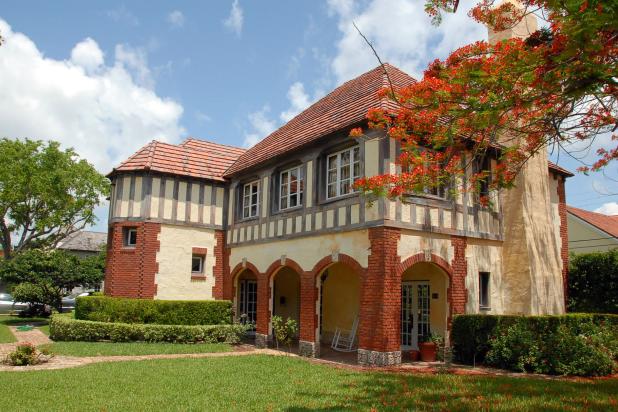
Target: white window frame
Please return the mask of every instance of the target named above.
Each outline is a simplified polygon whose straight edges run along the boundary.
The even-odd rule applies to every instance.
[[[137,228],[128,228],[126,231],[125,246],[128,247],[135,247],[137,244]],[[135,242],[131,242],[131,233],[135,233]]]
[[[479,308],[482,310],[489,310],[491,307],[491,273],[489,272],[480,271],[478,276],[479,282]],[[486,289],[487,290],[483,291],[483,275],[486,275],[487,279],[486,285]],[[484,294],[487,300],[483,301]]]
[[[351,194],[356,192],[352,186],[357,179],[361,177],[360,158],[360,147],[357,145],[337,152],[331,153],[326,156],[326,199],[332,199]],[[349,180],[349,190],[346,194],[341,190],[343,181],[341,172],[345,168],[349,168],[349,178],[344,180]],[[344,166],[341,165],[341,158],[344,153],[349,153],[350,159],[349,164]],[[336,169],[336,178],[334,182],[329,183],[329,172]],[[335,184],[335,195],[329,197],[329,186]],[[329,168],[331,158],[336,157],[336,165],[335,169]],[[358,175],[354,175],[354,168],[355,164],[358,164]],[[358,152],[356,156],[354,151]]]
[[[204,256],[196,255],[192,255],[191,264],[191,273],[194,274],[203,274],[204,264]],[[198,259],[200,263],[198,271],[194,271],[193,268],[193,261],[194,259]]]
[[[279,210],[284,210],[296,208],[302,206],[304,181],[303,170],[302,164],[282,171],[279,176],[279,202],[278,204]],[[297,181],[297,191],[292,194],[291,187],[291,172],[296,171]],[[294,195],[297,199],[297,203],[295,206],[291,206],[291,200]],[[287,175],[287,182],[284,184],[284,175]],[[285,200],[286,207],[282,207],[282,201]],[[284,187],[288,186],[287,188],[284,195]]]
[[[259,215],[260,195],[260,180],[255,180],[248,183],[244,184],[241,196],[242,200],[242,218],[245,219],[257,217]],[[256,201],[254,204],[252,201],[253,190],[255,187]],[[255,206],[255,213],[252,213],[253,206]],[[250,191],[247,194],[247,189]]]

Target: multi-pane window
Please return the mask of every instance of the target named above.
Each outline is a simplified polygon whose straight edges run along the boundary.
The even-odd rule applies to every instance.
[[[284,171],[280,173],[280,201],[279,206],[280,210],[296,207],[302,204],[303,194],[303,183],[302,168],[299,166]]]
[[[135,228],[126,228],[124,234],[124,246],[131,247],[132,247],[136,246],[137,242],[137,229]]]
[[[327,156],[327,198],[333,198],[353,192],[352,184],[360,177],[360,161],[359,146],[354,147],[332,154]]]
[[[204,256],[194,255],[192,256],[191,267],[191,272],[194,274],[202,274],[203,272],[203,268]]]
[[[490,306],[490,272],[479,272],[479,304],[481,309],[488,309]]]
[[[243,186],[242,218],[249,218],[258,216],[259,196],[259,181],[257,180],[252,182],[248,183]]]

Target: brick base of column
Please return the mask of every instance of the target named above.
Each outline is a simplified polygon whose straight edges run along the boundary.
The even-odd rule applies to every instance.
[[[268,335],[263,334],[259,333],[255,333],[255,346],[258,348],[266,348],[268,345]]]
[[[383,352],[376,351],[364,349],[358,349],[358,364],[364,366],[388,366],[397,365],[401,364],[402,355],[401,351]]]
[[[320,350],[319,345],[314,342],[299,340],[299,355],[305,357],[316,358],[320,356]]]

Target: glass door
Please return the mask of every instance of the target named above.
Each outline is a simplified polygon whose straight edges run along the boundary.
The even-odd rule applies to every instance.
[[[240,291],[239,298],[239,318],[242,323],[251,323],[253,326],[253,331],[255,327],[257,306],[257,281],[244,279],[239,282]]]
[[[408,281],[402,282],[401,317],[401,346],[403,350],[418,350],[418,343],[424,341],[429,334],[430,328],[430,289],[429,282],[425,281]]]

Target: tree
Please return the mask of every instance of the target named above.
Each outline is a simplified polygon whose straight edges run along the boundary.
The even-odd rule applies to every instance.
[[[71,149],[61,151],[59,142],[44,142],[29,140],[13,140],[5,138],[0,140],[0,220],[0,241],[5,259],[11,258],[12,253],[18,253],[24,250],[34,248],[51,248],[67,236],[96,221],[94,209],[109,191],[109,181],[90,164],[81,158]]]
[[[608,251],[574,255],[570,257],[568,284],[568,310],[575,312],[594,312],[618,314],[618,249]]]
[[[100,284],[104,276],[104,252],[98,255],[81,259],[76,256],[60,250],[45,251],[38,249],[30,249],[14,255],[12,259],[0,261],[0,280],[15,285],[13,292],[15,300],[49,305],[60,311],[62,310],[62,298],[66,292],[78,286],[89,287],[94,287]]]
[[[577,153],[567,145],[578,142],[591,146],[599,136],[614,133],[610,140],[617,141],[618,59],[618,4],[614,1],[590,0],[523,0],[517,5],[508,1],[496,7],[493,0],[483,0],[470,11],[470,17],[496,31],[502,31],[528,22],[533,14],[549,23],[549,28],[541,28],[526,39],[513,38],[491,44],[482,40],[456,50],[444,61],[436,60],[429,65],[420,81],[402,89],[388,88],[381,93],[398,104],[395,114],[374,108],[368,112],[369,128],[384,128],[388,135],[401,143],[401,173],[357,180],[356,187],[367,193],[396,197],[408,192],[418,192],[428,187],[437,187],[454,180],[463,182],[453,190],[479,192],[483,182],[490,191],[512,187],[515,178],[530,157],[551,147],[575,157]],[[426,10],[436,24],[440,24],[442,13],[457,11],[458,0],[428,0]],[[598,158],[591,164],[583,164],[579,171],[599,170],[618,157],[618,147],[604,147],[597,150]],[[490,150],[499,160],[498,167],[490,174],[485,170],[478,170],[464,181],[462,177],[472,162],[482,161]],[[363,129],[352,129],[351,135],[357,137],[363,135]],[[481,204],[488,201],[488,196],[480,196]]]

